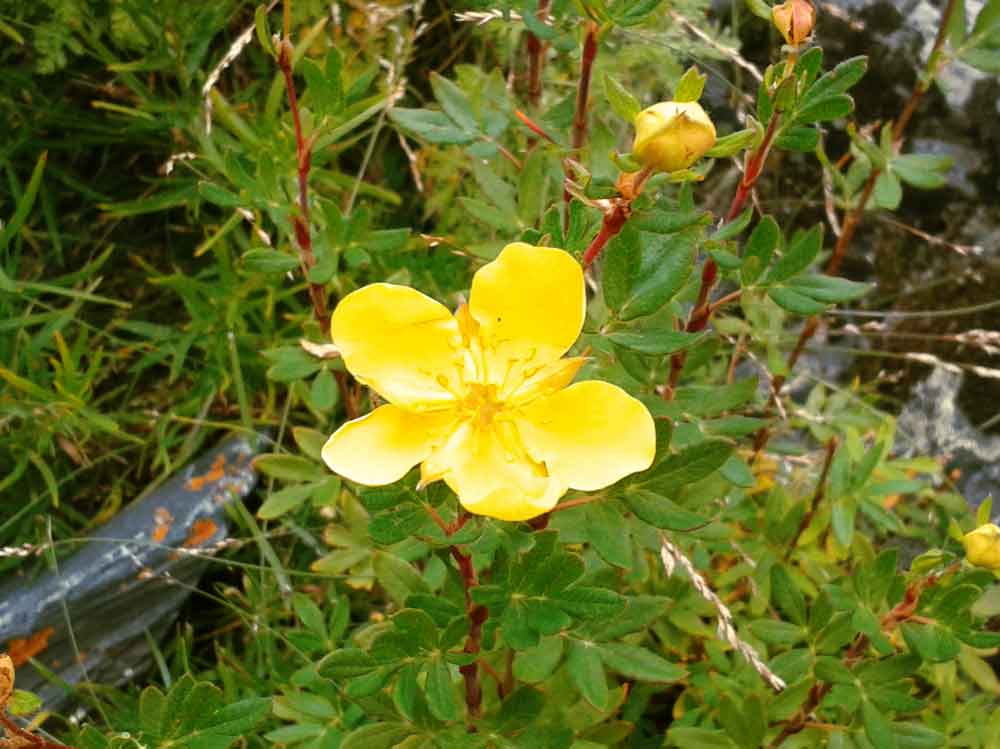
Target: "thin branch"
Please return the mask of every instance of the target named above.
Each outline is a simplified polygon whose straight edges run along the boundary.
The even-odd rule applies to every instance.
[[[545,46],[534,33],[529,31],[527,37],[527,46],[529,58],[528,69],[528,101],[533,110],[537,110],[541,101],[542,85],[541,81],[544,64],[544,56]],[[547,16],[550,0],[538,0],[538,6],[536,16],[541,24],[544,20]]]
[[[311,166],[312,140],[307,142],[303,135],[297,95],[292,75],[292,61],[293,47],[286,37],[279,42],[277,61],[285,80],[290,109],[292,113],[296,143],[299,213],[291,218],[300,252],[300,260],[305,277],[316,264],[312,246],[308,195],[308,177]],[[322,284],[309,282],[309,292],[315,316],[325,337],[329,335],[330,321],[327,309],[325,291]]]
[[[582,48],[580,73],[578,82],[576,102],[572,126],[572,148],[576,156],[587,140],[588,118],[587,113],[593,65],[598,49],[598,25],[591,20],[588,24]],[[570,190],[564,187],[563,199],[567,208],[572,198]],[[566,179],[570,181],[573,177],[573,169],[566,165]],[[564,218],[564,227],[568,225],[570,211],[566,210]]]
[[[784,550],[786,560],[798,543],[800,538],[811,523],[817,510],[825,497],[827,481],[834,456],[839,443],[838,438],[835,436],[830,438],[827,444],[825,458],[816,489],[808,508],[801,521],[793,537]]]

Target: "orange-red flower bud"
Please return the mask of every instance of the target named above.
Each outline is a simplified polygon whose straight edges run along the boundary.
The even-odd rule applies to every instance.
[[[774,24],[789,45],[798,46],[808,39],[815,25],[816,17],[815,6],[808,0],[789,0],[772,8],[772,18]]]

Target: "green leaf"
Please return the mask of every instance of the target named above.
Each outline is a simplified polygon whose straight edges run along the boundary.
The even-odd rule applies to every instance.
[[[43,703],[42,699],[33,693],[23,690],[15,689],[7,702],[6,707],[10,714],[16,716],[26,716],[36,712],[42,707]]]
[[[644,648],[624,643],[601,643],[596,646],[606,666],[624,676],[641,681],[658,682],[673,682],[686,677],[685,669]]]
[[[201,723],[202,729],[207,733],[218,735],[226,739],[224,746],[239,738],[251,733],[253,728],[262,720],[270,708],[272,703],[271,698],[257,697],[243,699],[224,706],[212,714],[208,719]],[[198,746],[197,742],[191,742],[191,746]]]
[[[724,693],[720,704],[719,719],[728,734],[737,744],[745,749],[758,749],[764,745],[764,737],[767,730],[766,711],[759,695],[750,695],[743,699],[736,699],[732,696]]]
[[[991,31],[996,31],[1000,25],[1000,2],[997,0],[987,0],[976,17],[973,27],[973,34],[985,34]]]
[[[853,540],[855,520],[857,506],[855,501],[850,498],[841,498],[833,502],[832,508],[831,523],[837,541],[843,546],[849,548]]]
[[[772,599],[777,607],[789,620],[798,625],[805,625],[807,620],[807,614],[805,598],[786,569],[780,565],[775,565],[771,572],[771,593]]]
[[[831,96],[814,100],[807,105],[801,107],[794,115],[794,122],[801,124],[834,120],[846,116],[854,110],[854,100],[848,94],[838,94]]]
[[[718,138],[715,144],[705,155],[710,158],[724,158],[732,156],[748,148],[754,143],[757,138],[758,130],[748,128],[734,132],[722,137]]]
[[[786,287],[775,287],[768,290],[768,296],[779,306],[788,311],[801,316],[809,316],[817,314],[825,310],[827,305]]]
[[[463,131],[472,132],[478,131],[479,127],[468,98],[464,92],[451,81],[436,72],[432,72],[430,78],[431,85],[435,98],[441,106],[446,115]]]
[[[644,21],[659,7],[663,0],[635,0],[627,3],[616,3],[612,6],[610,15],[619,26],[626,27],[640,24]],[[599,8],[603,11],[604,4],[590,1],[592,10]],[[606,11],[595,13],[603,23]]]
[[[425,581],[415,569],[406,561],[392,554],[382,551],[375,551],[372,556],[372,565],[376,578],[385,590],[389,597],[400,606],[404,605],[407,597],[415,593],[429,593],[430,591]]]
[[[685,349],[697,343],[704,338],[704,333],[693,333],[663,329],[654,329],[646,331],[618,331],[609,333],[605,336],[618,346],[646,355],[659,356],[671,354]]]
[[[821,71],[822,65],[823,53],[821,47],[812,47],[800,55],[795,67],[795,74],[799,79],[801,83],[805,85],[807,90],[815,81]]]
[[[673,100],[677,102],[694,102],[698,101],[702,94],[708,76],[701,74],[695,66],[691,66],[683,75],[679,81],[673,96]]]
[[[334,375],[328,368],[324,367],[318,372],[311,385],[309,396],[313,406],[320,411],[331,411],[336,404],[339,397],[339,393]]]
[[[771,6],[764,0],[746,0],[747,7],[753,14],[771,24],[772,22],[772,15]]]
[[[291,481],[315,481],[324,479],[329,477],[327,470],[322,466],[311,460],[296,455],[274,454],[265,454],[255,457],[251,465],[258,471],[272,478]]]
[[[901,626],[902,634],[909,648],[923,660],[930,663],[944,663],[955,659],[961,651],[961,643],[951,632],[935,624],[922,624],[911,622],[904,622]]]
[[[752,232],[744,248],[741,269],[741,278],[744,286],[750,286],[757,280],[768,266],[780,239],[780,231],[776,222],[772,216],[767,215],[760,220]]]
[[[757,393],[758,381],[756,377],[749,377],[730,384],[706,386],[691,385],[677,388],[672,402],[659,402],[664,405],[654,412],[674,419],[686,416],[711,417],[742,406],[752,401]]]
[[[322,449],[328,438],[328,434],[319,431],[308,427],[297,426],[292,428],[292,433],[295,443],[305,456],[315,461],[321,461]]]
[[[603,588],[583,586],[576,586],[550,596],[550,600],[563,610],[575,617],[585,619],[595,619],[611,617],[621,612],[622,607],[626,599],[614,591]]]
[[[891,723],[866,699],[862,704],[862,712],[865,734],[875,749],[896,749],[897,745]]]
[[[596,646],[592,643],[577,641],[572,641],[566,663],[568,672],[573,683],[581,695],[596,709],[603,712],[607,707],[609,692],[601,656]]]
[[[440,720],[447,722],[458,720],[458,709],[449,665],[442,658],[435,658],[428,665],[426,675],[425,692],[429,709],[434,716]]]
[[[976,521],[977,525],[984,525],[990,522],[992,517],[993,499],[992,495],[988,495],[980,504],[976,512]]]
[[[821,250],[823,238],[823,224],[817,224],[806,232],[798,233],[782,256],[766,275],[765,283],[780,283],[800,273],[811,265]]]
[[[336,115],[344,108],[344,95],[341,75],[342,63],[340,56],[336,49],[331,47],[325,62],[325,70],[322,70],[313,60],[305,59],[300,62],[299,67],[306,80],[306,93],[309,106],[314,110],[317,115]]]
[[[701,480],[720,468],[733,452],[734,448],[729,441],[717,439],[709,439],[702,442],[686,447],[678,453],[670,455],[639,478],[627,483],[627,489],[637,488],[650,490],[665,495],[671,495],[686,485]]]
[[[508,227],[516,227],[518,223],[517,205],[515,188],[505,180],[498,176],[490,166],[477,159],[470,164],[475,179],[482,192],[502,214],[508,217]]]
[[[681,507],[668,498],[654,492],[639,488],[627,490],[624,498],[631,511],[642,521],[657,528],[682,532],[688,532],[706,525],[711,521],[704,517]]]
[[[41,184],[41,180],[47,161],[47,151],[41,153],[37,160],[24,192],[18,201],[13,214],[7,222],[0,221],[0,251],[5,250],[13,238],[21,229],[33,206]]]
[[[410,229],[402,227],[367,232],[360,243],[367,252],[388,252],[402,250],[406,245],[410,237]]]
[[[894,174],[909,185],[919,189],[936,189],[947,185],[947,175],[953,164],[953,159],[949,156],[926,154],[905,154],[893,158],[890,163],[890,168]]]
[[[314,633],[325,638],[327,633],[327,629],[325,619],[323,613],[314,601],[309,597],[302,593],[295,593],[293,596],[293,605],[296,615],[303,624]]]
[[[603,559],[610,564],[626,570],[632,566],[632,549],[628,528],[623,522],[622,513],[617,503],[605,502],[593,502],[585,507],[585,525],[588,541]]]
[[[849,59],[837,65],[829,72],[820,77],[804,94],[801,100],[801,106],[807,106],[826,98],[844,93],[855,85],[865,74],[868,62],[866,56],[859,56]]]
[[[769,644],[784,645],[791,645],[803,641],[807,635],[804,627],[787,622],[771,619],[760,619],[750,623],[749,628],[755,637]]]
[[[478,199],[460,196],[457,201],[471,216],[492,228],[502,232],[510,232],[517,228],[518,222],[494,207]]]
[[[775,140],[775,146],[780,149],[808,153],[814,152],[819,143],[819,131],[816,127],[802,126],[787,128]]]
[[[839,277],[817,274],[805,274],[797,277],[788,282],[786,287],[820,302],[831,303],[838,303],[857,299],[865,295],[872,288],[871,284],[855,282]]]
[[[325,678],[339,680],[369,674],[378,668],[380,664],[369,654],[359,649],[341,649],[333,652],[324,657],[317,665],[318,673]]]
[[[540,691],[530,687],[521,686],[503,700],[498,718],[498,725],[501,731],[508,732],[521,731],[527,726],[532,724],[542,711],[546,704],[546,700]]]
[[[268,55],[274,57],[275,53],[271,40],[271,36],[267,19],[267,6],[262,4],[257,7],[255,11],[255,31],[258,42]]]
[[[286,273],[300,267],[300,262],[297,257],[287,253],[267,248],[260,248],[247,251],[241,258],[245,269],[252,272],[273,273]]]
[[[167,698],[158,688],[150,686],[145,688],[140,695],[139,702],[139,720],[142,731],[150,739],[159,742],[167,719]]]
[[[515,676],[518,680],[530,683],[539,683],[548,678],[555,670],[562,659],[565,640],[562,636],[543,637],[536,646],[516,653],[513,667]]]
[[[272,492],[257,511],[257,516],[262,519],[269,520],[278,518],[294,510],[306,501],[315,490],[315,486],[311,484],[292,486],[276,492]]]
[[[396,124],[431,143],[446,145],[463,145],[473,142],[479,138],[478,133],[464,129],[457,125],[445,113],[424,109],[411,109],[396,107],[391,109],[389,116]]]
[[[639,231],[627,223],[621,233],[610,241],[605,251],[603,278],[605,299],[609,307],[616,312],[618,318],[625,321],[652,314],[678,293],[692,272],[695,260],[695,240],[687,233],[662,234]]]
[[[900,204],[902,197],[902,189],[899,179],[893,172],[890,167],[879,173],[875,183],[873,195],[877,206],[889,210],[895,210]]]
[[[199,196],[212,203],[221,207],[228,208],[236,208],[246,203],[237,195],[226,189],[206,181],[199,181],[197,188]]]
[[[621,118],[630,124],[634,122],[636,117],[641,110],[641,104],[626,88],[610,75],[605,74],[603,79],[605,95],[613,111]]]
[[[384,722],[378,722],[365,725],[354,730],[344,738],[338,749],[392,749],[401,743],[405,738],[411,734],[411,727],[407,724]]]
[[[715,233],[711,235],[711,239],[718,242],[736,238],[748,226],[754,214],[754,210],[753,206],[747,206],[740,215],[733,220],[722,225]]]

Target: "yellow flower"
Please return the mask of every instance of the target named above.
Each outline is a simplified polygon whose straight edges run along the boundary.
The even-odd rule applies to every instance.
[[[452,315],[444,306],[412,288],[384,283],[371,284],[348,295],[339,303],[332,317],[332,337],[352,375],[390,402],[342,426],[329,438],[321,454],[332,471],[363,485],[385,485],[399,480],[414,466],[421,463],[421,485],[443,479],[468,511],[505,520],[526,520],[549,511],[569,488],[590,492],[608,486],[628,474],[649,468],[655,454],[654,420],[642,403],[615,386],[598,380],[570,384],[585,359],[562,358],[580,335],[585,315],[585,290],[581,265],[563,250],[513,243],[474,275],[469,302]]]
[[[636,134],[633,146],[633,155],[638,161],[659,171],[672,172],[688,168],[714,146],[716,139],[715,126],[698,102],[679,102],[669,101],[656,104],[642,111],[636,116],[635,125]]]
[[[992,570],[1000,570],[1000,527],[991,523],[981,526],[963,536],[962,543],[966,551],[966,558],[972,565]]]
[[[814,28],[816,17],[815,8],[809,0],[789,0],[772,8],[772,19],[775,26],[785,39],[787,44],[797,47],[807,40]]]

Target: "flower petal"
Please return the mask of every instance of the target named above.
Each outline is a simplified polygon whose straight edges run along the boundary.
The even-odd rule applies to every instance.
[[[496,421],[486,429],[470,421],[458,428],[451,436],[422,466],[425,481],[441,478],[455,491],[463,507],[470,512],[503,520],[516,521],[531,519],[551,509],[566,490],[566,486],[548,476],[543,466],[531,460],[525,453],[513,423]]]
[[[495,260],[479,269],[473,278],[469,306],[470,316],[479,323],[479,335],[487,353],[486,364],[488,371],[480,373],[480,382],[500,385],[532,375],[531,370],[559,359],[578,338],[584,321],[586,300],[582,268],[572,255],[560,249],[534,246],[519,242],[507,245]]]
[[[643,404],[616,386],[602,381],[583,381],[551,395],[536,400],[521,408],[518,429],[529,454],[536,460],[544,462],[550,474],[570,488],[585,491],[601,489],[632,473],[644,470],[652,464],[655,451],[655,429],[652,417]]]
[[[322,449],[322,458],[333,471],[350,480],[365,485],[385,485],[399,480],[414,466],[428,457],[436,444],[442,441],[456,418],[451,411],[423,412],[408,411],[395,405],[387,404],[362,417],[343,424],[328,440]]]
[[[567,357],[546,365],[522,383],[508,397],[506,393],[500,395],[514,406],[528,403],[540,397],[550,395],[567,387],[587,360],[587,357]]]
[[[348,369],[359,381],[375,390],[392,403],[417,409],[438,408],[453,401],[461,383],[464,359],[458,324],[446,307],[412,288],[377,282],[346,295],[335,308],[331,323],[331,333]]]

